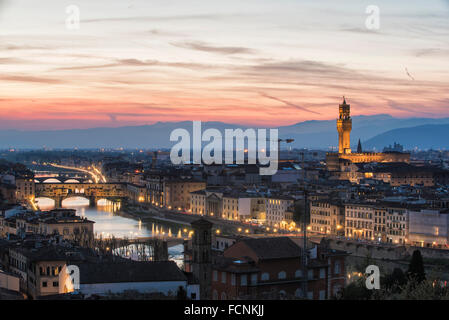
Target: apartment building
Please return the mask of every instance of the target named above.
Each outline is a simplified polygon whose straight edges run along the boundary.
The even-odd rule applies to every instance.
[[[11,247],[9,250],[9,270],[20,277],[20,290],[30,295],[34,299],[41,296],[59,294],[60,290],[59,274],[66,264],[67,258],[62,247],[52,246],[37,249],[34,247]]]
[[[241,190],[222,187],[209,187],[209,188],[191,193],[191,200],[190,205],[192,213],[200,215],[213,216],[229,220],[238,220],[242,221],[255,220],[277,228],[285,226],[292,222],[294,199],[289,197],[256,192],[249,190]]]
[[[210,187],[206,189],[197,191],[191,193],[191,200],[190,207],[191,213],[200,215],[213,216],[228,220],[240,220],[240,208],[239,204],[240,198],[240,192],[237,190],[232,190],[228,188],[216,187]]]
[[[198,181],[193,179],[173,179],[171,180],[164,181],[163,186],[163,196],[164,206],[169,208],[178,209],[189,210],[191,205],[191,193],[195,191],[201,190],[206,188],[206,182],[202,181]]]
[[[345,252],[334,250],[330,250],[320,246],[313,248],[310,253],[306,273],[301,263],[302,248],[295,242],[286,236],[273,238],[243,239],[238,241],[224,251],[222,256],[217,256],[212,266],[212,299],[216,300],[237,299],[265,299],[302,298],[318,300],[330,299],[338,293],[345,285]],[[307,293],[303,293],[303,282],[307,280]]]
[[[409,225],[409,215],[407,209],[404,207],[387,207],[384,209],[386,212],[386,242],[390,243],[399,244],[404,244],[407,242]]]
[[[279,196],[273,195],[269,196],[265,199],[266,215],[266,223],[271,226],[283,228],[292,222],[293,217],[294,203],[294,199],[290,197],[286,196]]]
[[[375,206],[371,205],[351,203],[345,205],[345,237],[349,238],[358,239],[374,240],[374,218]]]
[[[17,177],[15,178],[16,190],[16,197],[17,201],[26,202],[26,201],[34,199],[35,193],[35,182],[33,178],[29,177]]]
[[[315,233],[326,235],[344,235],[345,231],[345,207],[340,202],[336,202],[328,200],[322,201],[311,201],[310,206],[310,230]]]

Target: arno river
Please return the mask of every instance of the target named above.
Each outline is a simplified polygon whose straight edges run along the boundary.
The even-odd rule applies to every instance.
[[[117,213],[117,208],[104,200],[99,202],[98,206],[94,208],[89,207],[88,200],[83,198],[71,198],[63,201],[63,208],[67,208],[76,209],[78,215],[95,222],[94,227],[94,231],[97,236],[109,237],[113,236],[118,238],[129,237],[127,238],[142,237],[146,237],[151,236],[153,227],[166,233],[170,232],[175,235],[179,232],[179,227],[171,225],[165,225],[160,223],[146,224],[134,219],[122,216]],[[169,256],[180,265],[181,262],[183,249],[183,245],[178,245],[169,248]],[[54,208],[54,201],[44,198],[37,198],[36,201],[41,210],[49,210]]]

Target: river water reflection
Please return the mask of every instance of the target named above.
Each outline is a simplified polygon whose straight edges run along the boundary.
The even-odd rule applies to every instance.
[[[177,229],[172,230],[173,226],[169,226],[158,223],[148,225],[137,220],[119,215],[117,206],[105,200],[100,200],[97,207],[89,207],[89,203],[87,199],[81,198],[72,198],[64,200],[62,204],[63,208],[75,209],[78,215],[95,222],[94,229],[96,236],[121,238],[148,237],[152,235],[152,228],[156,228],[159,230],[172,231],[175,236],[180,231]],[[171,259],[175,261],[180,265],[182,261],[183,245],[178,245],[169,248],[169,255]],[[54,201],[46,198],[37,198],[36,201],[41,210],[50,210],[54,208]]]

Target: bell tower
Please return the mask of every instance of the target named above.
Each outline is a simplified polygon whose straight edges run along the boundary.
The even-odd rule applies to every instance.
[[[350,142],[350,134],[352,127],[352,120],[350,116],[350,105],[346,103],[345,97],[343,97],[343,103],[339,105],[339,117],[337,120],[337,129],[339,137],[339,148],[338,152],[340,153],[347,154],[351,153]]]
[[[191,225],[194,232],[192,242],[193,259],[192,260],[192,271],[194,276],[200,287],[200,300],[211,299],[212,262],[212,255],[211,251],[212,243],[212,232],[211,232],[213,224],[204,218],[192,222]]]

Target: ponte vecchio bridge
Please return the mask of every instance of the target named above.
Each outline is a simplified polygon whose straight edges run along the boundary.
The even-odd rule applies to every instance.
[[[42,197],[53,199],[55,202],[55,208],[61,208],[63,200],[74,197],[83,197],[89,200],[90,206],[95,206],[99,200],[103,199],[112,200],[123,198],[127,196],[126,188],[126,184],[122,183],[87,183],[83,182],[77,183],[67,183],[63,182],[55,183],[36,182],[35,185],[35,198]]]

